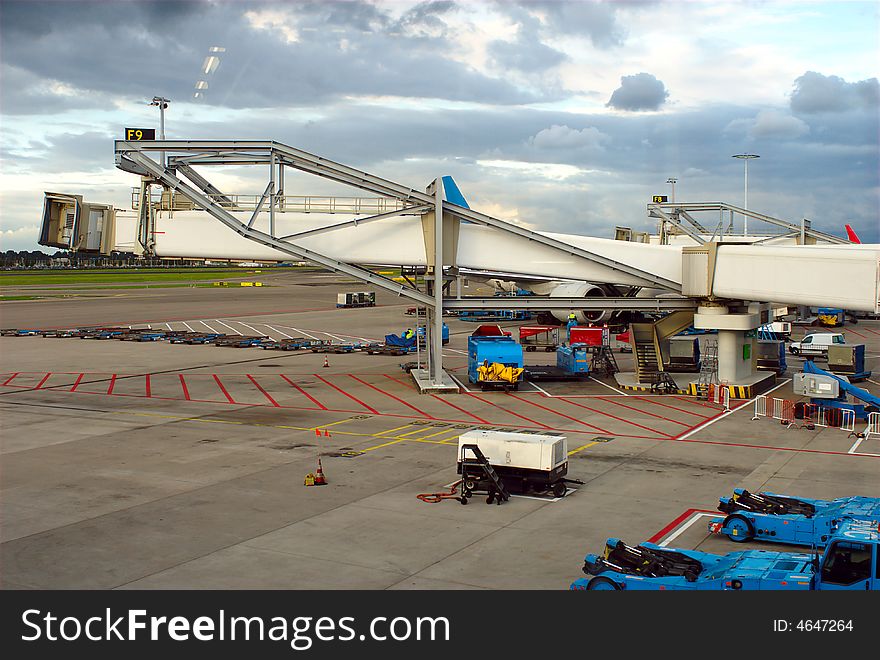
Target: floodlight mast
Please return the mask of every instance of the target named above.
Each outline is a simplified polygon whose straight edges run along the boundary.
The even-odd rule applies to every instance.
[[[165,139],[165,109],[167,109],[170,99],[159,96],[154,96],[150,104],[150,105],[158,107],[160,112],[160,139],[164,141]],[[164,168],[166,165],[165,151],[160,151],[160,163]]]
[[[739,154],[731,156],[743,160],[744,164],[744,210],[748,211],[748,161],[752,159],[756,159],[761,156],[754,154]],[[744,230],[743,235],[748,236],[748,217],[745,213],[743,216],[744,222]]]

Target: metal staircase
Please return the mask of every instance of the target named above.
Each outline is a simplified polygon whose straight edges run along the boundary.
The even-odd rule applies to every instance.
[[[708,399],[710,394],[710,386],[714,384],[718,385],[718,351],[717,340],[711,339],[705,342],[704,351],[701,363],[700,375],[697,384],[697,398]]]
[[[594,348],[590,369],[591,374],[600,374],[606,377],[612,376],[620,371],[612,350],[610,346],[604,345]]]
[[[656,373],[664,371],[664,362],[668,361],[668,345],[665,349],[666,353],[664,356],[663,340],[677,334],[692,325],[694,316],[692,311],[675,311],[652,323],[633,323],[630,327],[630,340],[633,350],[637,379],[641,383],[652,383],[657,381]]]
[[[488,481],[489,496],[486,501],[491,504],[493,500],[500,505],[502,501],[508,501],[510,496],[497,473],[491,465],[477,444],[466,444],[461,446],[460,459],[462,470],[463,487],[462,504],[466,503],[466,499],[469,495],[464,492],[468,490],[467,485],[469,479],[484,480]],[[473,452],[474,458],[467,458],[467,451]]]

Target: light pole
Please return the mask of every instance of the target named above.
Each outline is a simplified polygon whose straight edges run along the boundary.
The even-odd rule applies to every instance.
[[[744,210],[748,210],[748,163],[750,159],[755,159],[760,157],[759,155],[751,154],[740,154],[732,156],[733,157],[743,160],[744,164]],[[748,235],[747,226],[748,228],[748,222],[747,215],[744,214],[744,236]]]
[[[667,179],[666,183],[672,185],[672,189],[671,202],[675,204],[675,184],[677,183],[677,179],[672,177],[671,177]]]
[[[159,96],[154,96],[150,105],[159,107],[160,113],[160,140],[165,141],[165,109],[167,109],[170,99]],[[160,154],[160,162],[164,169],[166,163],[165,160],[165,153],[163,150]]]

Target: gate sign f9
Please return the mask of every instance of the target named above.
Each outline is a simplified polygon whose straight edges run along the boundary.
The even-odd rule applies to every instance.
[[[133,141],[150,140],[155,140],[155,129],[139,128],[125,128],[125,140]]]

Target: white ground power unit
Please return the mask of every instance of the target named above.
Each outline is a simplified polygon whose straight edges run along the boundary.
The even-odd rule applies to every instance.
[[[516,493],[535,492],[541,494],[551,489],[556,496],[564,496],[566,489],[564,478],[568,469],[567,437],[560,435],[534,434],[481,430],[472,430],[459,436],[459,455],[457,469],[464,481],[464,490],[470,490],[480,486],[479,482],[483,479],[481,469],[466,460],[469,455],[465,447],[469,445],[477,445],[508,491]]]

